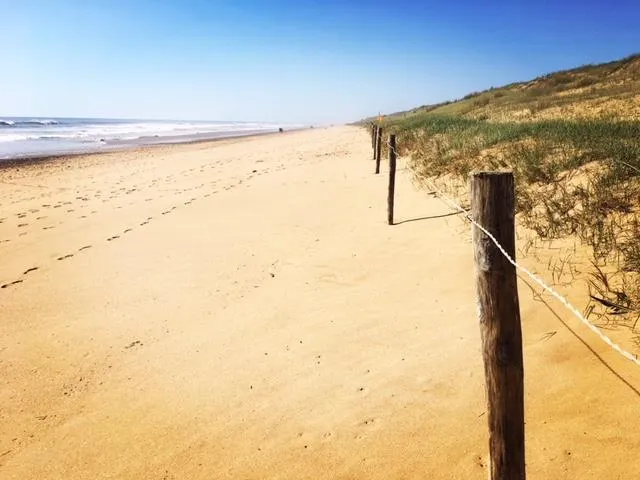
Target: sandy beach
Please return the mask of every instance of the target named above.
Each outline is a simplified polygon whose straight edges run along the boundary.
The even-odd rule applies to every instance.
[[[488,437],[469,227],[436,199],[414,188],[406,171],[398,171],[395,227],[386,225],[386,175],[373,175],[369,137],[363,129],[338,127],[215,142],[152,147],[0,168],[0,305],[0,479],[486,479]],[[638,479],[640,470],[640,370],[606,346],[557,303],[535,301],[527,285],[519,283],[524,339],[527,473],[531,479]],[[578,295],[581,287],[575,284],[563,293]]]

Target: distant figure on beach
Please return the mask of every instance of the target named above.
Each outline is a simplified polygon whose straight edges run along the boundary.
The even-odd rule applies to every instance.
[[[283,131],[283,128],[280,127],[279,129],[279,133],[283,133],[284,129]]]

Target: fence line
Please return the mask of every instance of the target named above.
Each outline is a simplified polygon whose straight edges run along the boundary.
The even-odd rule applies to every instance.
[[[465,219],[490,239],[506,259],[510,263],[518,270],[525,274],[543,289],[542,293],[547,292],[567,308],[576,317],[602,340],[614,350],[625,358],[640,366],[640,359],[635,355],[622,348],[614,342],[597,327],[593,324],[574,306],[563,296],[546,283],[538,276],[525,267],[517,263],[505,250],[495,237],[481,225],[474,221],[469,212],[442,192],[435,184],[428,179],[423,177],[424,180],[435,193],[440,200],[454,210],[464,214]],[[391,144],[387,142],[387,147],[392,148]],[[394,146],[394,153],[399,154]]]

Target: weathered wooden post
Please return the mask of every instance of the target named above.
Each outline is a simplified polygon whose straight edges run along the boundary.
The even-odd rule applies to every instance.
[[[375,160],[375,156],[376,136],[376,131],[377,127],[375,123],[372,123],[371,126],[371,140],[373,153],[373,157]]]
[[[485,233],[472,226],[478,302],[478,311],[482,341],[488,414],[490,460],[489,459],[490,480],[525,480],[525,456],[522,337],[517,287],[516,269],[503,255]],[[514,178],[512,173],[496,172],[481,172],[472,174],[470,180],[471,207],[473,220],[490,232],[515,261],[514,196]]]
[[[373,158],[375,161],[376,157],[376,148],[377,142],[378,128],[379,128],[377,124],[374,124],[373,127],[372,138],[372,142]]]
[[[391,133],[389,143],[389,182],[388,187],[387,210],[388,225],[393,225],[394,213],[394,199],[395,185],[396,163],[396,135]]]
[[[380,169],[381,152],[382,148],[381,147],[383,130],[381,126],[378,126],[377,130],[376,143],[375,156],[376,164],[376,168],[375,173],[379,175]]]

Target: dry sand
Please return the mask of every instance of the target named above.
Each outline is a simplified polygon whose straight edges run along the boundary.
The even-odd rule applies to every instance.
[[[149,148],[128,152],[86,156],[1,171],[0,276],[2,315],[0,326],[0,479],[173,479],[266,478],[297,479],[486,478],[487,433],[479,334],[475,312],[472,256],[468,228],[439,201],[413,189],[405,172],[398,175],[397,226],[385,225],[386,177],[372,175],[369,138],[362,130],[346,127],[222,142]],[[528,478],[561,479],[637,479],[640,475],[640,369],[616,355],[556,303],[549,302],[557,316],[520,284],[525,350]]]

